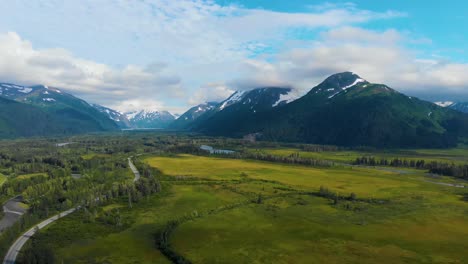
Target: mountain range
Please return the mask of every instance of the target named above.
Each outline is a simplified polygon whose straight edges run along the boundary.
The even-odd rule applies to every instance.
[[[112,120],[122,129],[132,129],[153,128],[160,129],[167,128],[167,126],[176,120],[177,116],[172,114],[167,111],[149,110],[143,110],[127,112],[123,113],[100,105],[94,104],[93,106],[101,112],[105,114]]]
[[[351,72],[345,72],[332,75],[303,95],[288,87],[265,87],[236,92],[222,102],[209,102],[193,107],[179,117],[166,111],[144,110],[123,113],[103,106],[89,103],[59,89],[41,85],[28,87],[0,82],[0,138],[8,138],[22,136],[37,136],[71,134],[134,128],[167,128],[175,130],[183,130],[216,136],[240,137],[250,135],[273,141],[299,142],[351,146],[400,147],[444,147],[453,146],[468,135],[468,115],[461,112],[468,112],[468,103],[437,102],[431,103],[407,96],[383,84],[371,83]]]
[[[167,111],[147,111],[143,110],[135,112],[124,113],[96,104],[91,104],[60,89],[42,85],[30,86],[25,86],[8,83],[0,83],[0,134],[0,138],[58,135],[69,135],[82,133],[95,132],[115,131],[125,128],[164,128],[176,118]]]
[[[128,112],[124,114],[131,124],[130,128],[165,128],[174,121],[176,117],[167,111],[147,110],[142,110],[138,111]]]
[[[302,97],[293,97],[289,88],[260,88],[245,92],[236,92],[230,97],[185,126],[185,129],[209,135],[239,137],[250,134],[261,135],[264,139],[276,141],[301,142],[350,146],[400,147],[441,147],[454,146],[462,138],[468,136],[468,115],[424,101],[402,94],[383,84],[372,84],[352,72],[344,72],[329,77]]]

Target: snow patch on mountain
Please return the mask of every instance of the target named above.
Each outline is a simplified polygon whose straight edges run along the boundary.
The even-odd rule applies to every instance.
[[[345,90],[350,88],[358,84],[358,83],[365,82],[366,82],[366,80],[359,78],[358,78],[351,84],[347,86],[343,87],[342,86],[342,90]]]
[[[133,112],[129,112],[125,113],[125,117],[126,116],[128,120],[133,120],[136,116],[137,115],[141,112],[137,111],[131,111]]]
[[[440,102],[435,102],[436,105],[443,107],[448,107],[454,105],[454,102],[450,101],[438,101]]]
[[[366,80],[359,78],[357,78],[354,82],[349,85],[343,87],[339,87],[341,88],[341,90],[335,93],[328,97],[330,99],[332,98],[343,91],[345,91],[350,88],[351,88],[360,83],[365,82],[366,82]]]
[[[48,102],[54,102],[57,101],[53,98],[44,98],[41,100]]]
[[[281,94],[279,98],[272,106],[273,107],[275,107],[281,104],[282,103],[287,104],[291,102],[296,100],[302,96],[303,95],[301,95],[294,91],[291,91],[285,94]]]
[[[22,86],[13,84],[0,84],[0,87],[4,88],[6,92],[9,89],[14,89],[21,93],[27,94],[33,91],[33,89],[29,87]]]
[[[237,91],[232,95],[225,101],[222,104],[219,108],[221,110],[222,110],[226,107],[235,103],[241,100],[243,96],[246,92],[247,91]]]
[[[25,93],[30,93],[33,89],[32,88],[24,87],[22,89],[18,89],[19,92],[23,93],[27,94]]]

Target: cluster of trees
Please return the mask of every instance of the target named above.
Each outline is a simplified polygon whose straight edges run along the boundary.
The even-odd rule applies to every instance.
[[[80,205],[82,209],[93,215],[98,206],[118,200],[127,200],[130,207],[144,197],[160,191],[159,172],[147,167],[142,167],[140,179],[135,182],[128,166],[127,157],[133,155],[127,153],[142,150],[149,152],[154,151],[162,145],[167,148],[172,143],[164,142],[165,137],[144,139],[140,136],[136,137],[106,136],[93,135],[75,138],[51,140],[47,139],[32,139],[0,142],[0,173],[6,175],[8,179],[0,188],[0,199],[4,201],[18,195],[22,196],[29,209],[15,225],[2,231],[0,238],[0,252],[4,253],[21,232],[42,220],[64,210]],[[47,253],[35,246],[31,250],[25,250],[23,261],[27,263],[52,263]],[[112,210],[101,214],[95,219],[107,225],[118,226],[122,225],[122,218],[119,211]],[[154,141],[151,146],[144,146],[145,141]],[[61,146],[56,143],[70,142],[71,144]]]
[[[429,167],[429,172],[431,173],[444,175],[456,177],[461,178],[468,180],[468,165],[459,165],[443,163],[436,163],[432,164],[432,162]]]
[[[283,163],[290,164],[297,164],[318,167],[329,167],[334,165],[334,163],[330,161],[300,157],[299,154],[293,154],[289,156],[278,156],[269,154],[259,153],[242,152],[236,153],[228,156],[240,159],[252,159],[264,161]]]
[[[35,242],[35,239],[32,239],[31,246],[27,246],[24,250],[21,257],[22,260],[21,263],[26,264],[43,264],[56,263],[55,255],[54,254],[51,248],[48,247]]]
[[[321,186],[320,185],[319,191],[317,195],[321,197],[327,198],[332,200],[335,205],[339,203],[340,200],[355,201],[357,200],[357,197],[355,193],[352,193],[348,196],[341,196],[337,193],[329,190],[328,188]]]
[[[301,145],[300,148],[305,151],[312,152],[316,152],[333,151],[339,151],[341,148],[337,146],[329,145]]]
[[[430,173],[468,179],[468,165],[459,165],[452,163],[441,162],[433,161],[428,162],[424,160],[409,160],[397,158],[389,159],[385,159],[383,158],[377,159],[373,157],[365,156],[356,158],[354,164],[357,165],[380,166],[405,167],[428,170]]]
[[[380,166],[405,167],[408,167],[420,169],[426,169],[426,165],[430,165],[424,160],[409,160],[397,158],[389,159],[381,158],[377,158],[370,156],[365,156],[361,157],[357,157],[354,163],[356,165]]]

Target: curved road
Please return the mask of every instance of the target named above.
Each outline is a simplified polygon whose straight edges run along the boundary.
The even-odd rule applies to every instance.
[[[80,206],[73,208],[66,211],[60,213],[54,216],[43,221],[37,225],[33,227],[20,236],[12,245],[9,249],[3,261],[3,264],[15,264],[16,260],[18,254],[26,242],[39,230],[54,222],[59,219],[68,215],[80,208]],[[128,160],[130,168],[135,175],[134,182],[140,179],[140,174],[132,161],[130,156]]]
[[[31,237],[39,230],[43,228],[53,222],[75,211],[78,208],[73,208],[68,210],[54,216],[42,222],[30,229],[18,238],[13,244],[10,248],[5,256],[3,263],[6,264],[11,264],[15,263],[16,259],[17,256],[21,249],[24,245],[29,239]]]

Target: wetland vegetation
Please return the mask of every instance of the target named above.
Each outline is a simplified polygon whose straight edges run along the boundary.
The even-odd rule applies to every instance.
[[[124,132],[127,134],[80,136],[60,140],[75,142],[58,148],[54,139],[32,139],[0,142],[2,159],[0,168],[3,178],[0,196],[3,202],[16,195],[22,195],[27,213],[13,226],[0,235],[1,249],[3,254],[18,235],[38,221],[58,212],[80,205],[79,210],[39,231],[24,247],[19,257],[20,263],[330,263],[461,263],[468,258],[465,248],[468,244],[468,184],[463,178],[446,175],[445,171],[431,172],[430,168],[410,164],[433,163],[460,166],[467,164],[468,150],[465,146],[447,150],[403,150],[343,149],[338,147],[264,142],[250,143],[239,140],[179,134]],[[394,166],[388,163],[356,162],[364,157],[379,160],[405,160],[409,166]],[[131,156],[142,178],[133,183],[133,175],[126,161]],[[214,154],[201,150],[200,145],[210,145],[217,149],[228,149],[236,152]],[[82,177],[72,178],[78,172]]]

